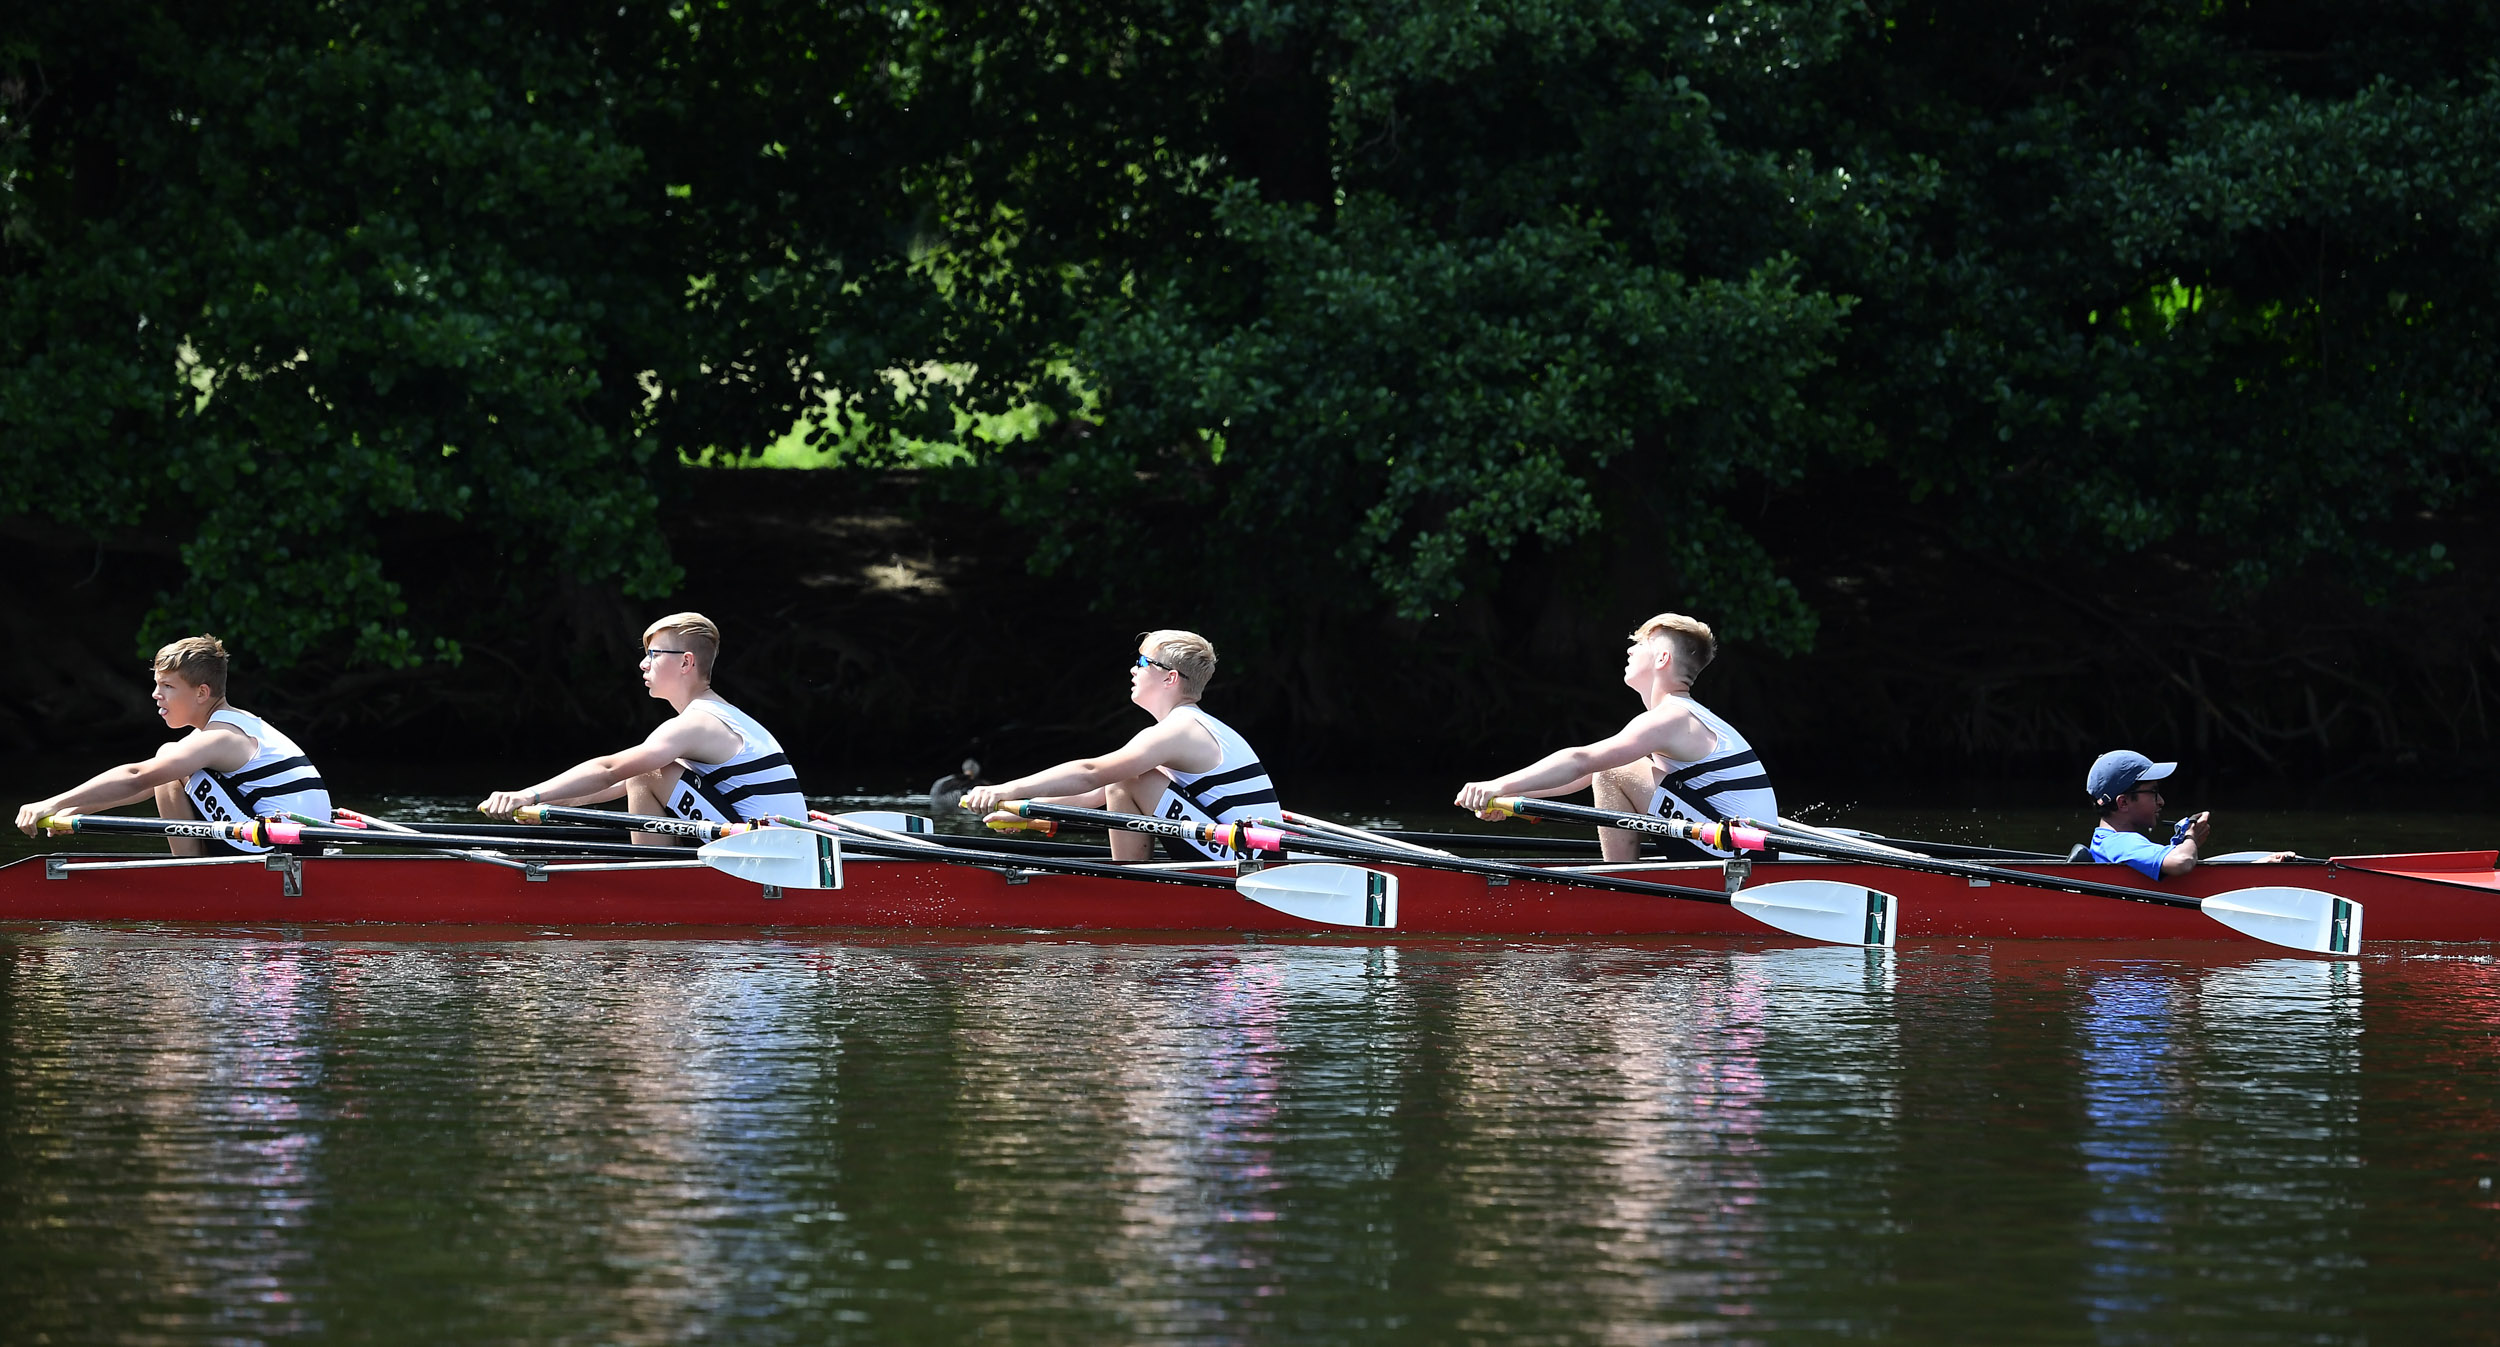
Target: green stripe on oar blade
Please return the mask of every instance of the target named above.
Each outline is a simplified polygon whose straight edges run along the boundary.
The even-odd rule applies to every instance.
[[[1280,912],[1316,923],[1359,928],[1394,929],[1397,924],[1397,881],[1394,875],[1359,867],[1329,863],[1296,863],[1271,867],[1240,876],[1235,886],[1244,896]]]
[[[1889,948],[1895,945],[1897,901],[1889,894],[1860,886],[1822,880],[1789,880],[1745,888],[1733,896],[1733,906],[1754,918],[1787,933],[1834,943]]]
[[[2359,903],[2317,890],[2280,886],[2240,889],[2204,899],[2199,906],[2206,916],[2255,939],[2309,952],[2342,956],[2355,955],[2361,943],[2362,909]]]
[[[826,834],[791,828],[764,828],[723,838],[703,845],[696,854],[708,866],[752,883],[786,889],[841,889],[841,850],[837,839]]]

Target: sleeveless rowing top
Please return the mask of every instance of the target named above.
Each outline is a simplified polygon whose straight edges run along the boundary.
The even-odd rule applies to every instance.
[[[1207,773],[1190,773],[1167,767],[1159,768],[1172,783],[1165,811],[1167,816],[1218,824],[1240,822],[1259,817],[1275,818],[1280,808],[1279,796],[1265,768],[1241,734],[1191,703],[1175,707],[1169,716],[1190,718],[1209,732],[1223,753],[1220,762]],[[1181,844],[1191,851],[1217,859],[1226,857],[1191,843]]]
[[[1690,710],[1717,735],[1713,752],[1694,762],[1682,762],[1657,753],[1651,756],[1664,772],[1648,811],[1663,817],[1683,817],[1714,822],[1740,817],[1770,823],[1779,817],[1775,793],[1757,754],[1737,730],[1701,704],[1685,699]],[[1734,853],[1711,848],[1703,848],[1723,857]]]
[[[295,742],[255,715],[229,707],[213,712],[208,720],[233,726],[256,742],[257,751],[241,768],[229,773],[199,770],[186,779],[186,792],[205,819],[238,821],[293,813],[327,822],[332,818],[332,802],[321,775]]]
[[[808,809],[794,771],[777,740],[747,713],[716,697],[701,697],[690,702],[688,709],[700,708],[719,719],[743,739],[741,750],[717,765],[678,759],[685,772],[680,781],[725,820],[753,821],[778,815],[804,819]]]

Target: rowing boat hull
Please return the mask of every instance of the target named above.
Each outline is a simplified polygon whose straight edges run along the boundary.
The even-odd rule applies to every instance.
[[[1349,933],[1287,916],[1226,890],[1085,876],[1016,873],[910,860],[849,859],[840,891],[767,890],[701,867],[554,871],[538,881],[521,871],[447,856],[302,857],[292,878],[254,859],[140,867],[87,856],[29,858],[0,867],[0,921],[170,922],[236,924],[700,925],[704,926]],[[1881,889],[1899,899],[1897,932],[1904,938],[2243,939],[2193,910],[1834,862],[1782,860],[1754,865],[1745,887],[1792,879],[1824,879]],[[1508,882],[1396,865],[1400,932],[1445,935],[1761,935],[1766,929],[1726,906],[1523,881]],[[2203,897],[2237,888],[2288,884],[2319,889],[2363,904],[2368,941],[2500,941],[2500,882],[2492,852],[2342,859],[2322,864],[2208,866],[2158,891]],[[1695,888],[1721,888],[1720,866],[1650,867],[1619,872]],[[2036,865],[2026,871],[2152,889],[2121,866]]]

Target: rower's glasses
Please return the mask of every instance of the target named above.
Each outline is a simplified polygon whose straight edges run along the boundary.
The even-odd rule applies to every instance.
[[[1160,668],[1170,672],[1179,672],[1174,667],[1154,659],[1141,653],[1136,660],[1135,667],[1139,668],[1150,667]]]
[[[647,663],[655,661],[662,656],[684,655],[691,652],[684,650],[676,650],[653,648],[647,648],[642,651],[640,662]]]
[[[2160,790],[2147,786],[2141,786],[2124,793],[2124,796],[2141,796],[2148,795],[2158,800],[2167,799]]]

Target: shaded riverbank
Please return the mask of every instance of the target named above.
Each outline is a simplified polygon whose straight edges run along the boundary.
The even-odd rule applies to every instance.
[[[1621,722],[1635,703],[1616,683],[1623,629],[1676,598],[1644,580],[1643,538],[1516,564],[1483,578],[1474,599],[1430,625],[1246,627],[1223,595],[1186,593],[1155,613],[1093,611],[1087,594],[1027,570],[1030,540],[910,473],[689,469],[673,476],[663,526],[688,580],[668,601],[633,601],[550,574],[531,587],[527,627],[489,628],[467,642],[462,663],[406,670],[264,669],[243,650],[236,699],[277,717],[330,757],[542,760],[603,749],[653,721],[630,662],[642,621],[677,606],[702,608],[727,628],[720,687],[773,725],[813,778],[850,783],[937,775],[968,751],[992,763],[1032,762],[1099,747],[1134,724],[1121,677],[1126,648],[1141,627],[1190,624],[1216,637],[1226,661],[1208,706],[1245,729],[1280,770],[1313,774],[1479,773]],[[2116,741],[2186,758],[2221,783],[2273,780],[2315,793],[2377,783],[2488,779],[2500,757],[2500,570],[2488,541],[2456,549],[2454,573],[2375,605],[2326,583],[2289,587],[2228,613],[2185,595],[2207,558],[2152,553],[2118,566],[1980,564],[1952,548],[1911,503],[1844,481],[1783,502],[1764,525],[1824,623],[1815,652],[1790,658],[1737,644],[1702,679],[1699,695],[1746,728],[1782,777],[1818,790],[1957,779],[2058,779]],[[25,582],[0,601],[1,665],[18,695],[0,710],[0,741],[15,750],[126,756],[157,742],[132,636],[176,560],[169,536],[137,531],[100,540],[18,521],[0,532],[0,550]],[[384,539],[397,574],[420,576],[408,616],[421,629],[455,626],[485,578],[475,539],[440,530]]]

